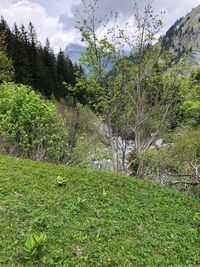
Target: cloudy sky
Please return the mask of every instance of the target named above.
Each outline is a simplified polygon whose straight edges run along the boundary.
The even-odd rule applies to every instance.
[[[48,37],[56,53],[60,48],[64,49],[68,43],[73,42],[80,43],[80,38],[78,33],[75,29],[74,24],[75,19],[74,18],[73,12],[77,7],[80,11],[82,8],[81,0],[0,0],[0,15],[3,15],[12,29],[14,22],[15,22],[19,25],[23,22],[26,26],[31,20],[37,31],[38,38],[43,44]],[[164,31],[168,29],[178,18],[184,16],[194,8],[200,4],[200,0],[154,0],[153,5],[156,15],[162,11],[167,11],[163,18],[164,26]],[[128,21],[132,14],[134,0],[99,0],[99,15],[103,16],[111,11],[115,12],[119,12],[121,23]],[[145,5],[145,0],[139,0],[140,6]]]

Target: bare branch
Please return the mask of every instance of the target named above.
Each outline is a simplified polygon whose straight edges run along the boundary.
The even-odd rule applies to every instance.
[[[164,123],[168,115],[170,107],[171,107],[171,105],[170,103],[167,107],[161,122],[160,123],[160,127],[158,127],[155,133],[154,133],[149,141],[145,146],[144,152],[145,151],[146,151],[152,144],[156,138],[160,133],[163,129],[163,127],[165,127]]]
[[[193,182],[183,181],[184,180],[174,182],[174,184],[182,183],[190,185],[199,185],[200,183],[200,182],[195,175],[189,174],[184,174],[172,173],[166,170],[165,169],[165,173],[170,176],[175,177],[189,177],[197,180],[197,182]]]

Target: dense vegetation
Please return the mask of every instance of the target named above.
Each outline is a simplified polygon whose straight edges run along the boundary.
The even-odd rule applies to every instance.
[[[63,160],[68,152],[67,137],[67,132],[64,127],[64,122],[61,117],[56,112],[55,105],[44,100],[32,90],[26,86],[22,85],[18,85],[10,83],[6,84],[0,85],[0,135],[1,139],[0,144],[1,148],[8,153],[12,153],[16,155],[27,156],[25,157],[41,160]]]
[[[200,69],[188,69],[187,60],[182,59],[175,65],[177,57],[168,50],[177,22],[168,33],[170,39],[165,39],[167,50],[162,47],[160,42],[155,43],[155,33],[161,29],[161,20],[153,14],[152,6],[147,4],[142,15],[135,6],[135,31],[132,35],[114,26],[98,17],[98,0],[92,0],[89,5],[83,0],[83,15],[77,10],[77,27],[87,48],[79,61],[88,67],[88,75],[84,75],[81,67],[72,64],[62,51],[55,55],[48,40],[44,47],[39,43],[32,22],[28,28],[15,26],[12,32],[3,17],[0,22],[0,223],[2,231],[0,245],[0,266],[7,266],[164,266],[200,266],[199,238],[200,218],[198,201],[194,196],[200,196]],[[105,168],[113,173],[94,171],[90,167]],[[96,29],[106,29],[108,35],[102,36],[97,34]],[[193,194],[191,196],[176,192],[173,188]],[[130,55],[126,57],[123,48],[129,46]],[[156,182],[172,188],[162,188]],[[133,176],[146,180],[153,182],[139,180]]]
[[[56,58],[51,48],[48,40],[44,47],[37,41],[35,29],[30,22],[28,30],[22,25],[19,30],[16,24],[12,32],[2,17],[0,24],[0,83],[0,147],[3,152],[32,159],[85,166],[91,165],[100,160],[109,161],[114,172],[137,176],[144,179],[153,179],[165,184],[177,185],[180,190],[192,189],[199,196],[200,171],[199,148],[200,100],[199,96],[200,88],[200,69],[195,69],[183,76],[183,69],[187,69],[187,64],[184,60],[176,65],[172,65],[175,56],[169,51],[164,51],[159,42],[155,44],[155,32],[161,28],[162,24],[158,17],[153,15],[152,7],[147,5],[143,14],[135,13],[136,33],[131,36],[122,31],[110,28],[97,18],[98,1],[93,1],[91,6],[84,5],[86,18],[77,12],[78,27],[87,48],[80,61],[88,67],[89,75],[84,75],[81,68],[72,65],[70,59],[66,58],[61,50]],[[115,43],[106,36],[101,39],[94,30],[99,27],[107,27],[108,32],[114,39]],[[126,143],[130,140],[134,141],[134,148],[129,154],[126,150]],[[130,57],[124,56],[123,48],[125,44],[130,46]],[[165,144],[160,147],[155,146],[156,140],[161,138]],[[117,140],[122,140],[125,144],[122,148]],[[108,73],[111,63],[114,68]],[[102,127],[106,127],[106,132],[102,133]],[[112,36],[115,31],[116,35]]]
[[[23,24],[19,29],[15,23],[13,30],[11,30],[3,17],[1,17],[0,24],[0,36],[5,35],[5,44],[7,48],[7,56],[12,60],[14,71],[14,82],[29,85],[40,92],[45,96],[49,98],[53,96],[58,99],[65,97],[71,97],[70,92],[67,91],[66,84],[75,85],[75,74],[78,70],[82,72],[82,69],[76,65],[73,65],[70,59],[64,55],[62,49],[56,56],[51,47],[48,38],[44,47],[39,43],[35,29],[31,22],[30,23],[27,30]]]
[[[13,83],[4,83],[0,85],[0,149],[6,153],[14,155],[42,161],[47,161],[72,164],[80,165],[89,164],[92,160],[106,157],[104,140],[96,128],[97,116],[89,109],[79,104],[75,109],[67,107],[65,103],[55,103],[45,100],[37,93],[30,88],[24,85],[17,85]],[[93,150],[91,155],[91,146]]]
[[[82,266],[192,266],[200,266],[199,236],[200,218],[198,201],[169,189],[164,189],[152,183],[141,181],[132,177],[125,177],[93,170],[83,170],[17,159],[0,155],[0,214],[1,233],[0,252],[0,266]],[[37,244],[28,242],[35,233],[40,238]]]

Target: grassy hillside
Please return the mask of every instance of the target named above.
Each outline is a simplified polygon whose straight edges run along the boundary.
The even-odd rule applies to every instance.
[[[153,184],[137,180],[131,177],[126,177],[90,170],[82,170],[18,159],[0,155],[0,266],[29,266],[79,266],[83,267],[96,266],[200,266],[200,239],[199,232],[200,222],[199,205],[198,201],[175,191],[165,189]],[[24,245],[28,237],[34,233],[46,233],[47,239],[45,243],[43,252],[36,257],[25,259]],[[66,180],[62,185],[57,184],[58,175]]]

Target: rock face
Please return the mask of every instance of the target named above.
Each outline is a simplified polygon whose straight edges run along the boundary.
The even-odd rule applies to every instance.
[[[90,167],[92,167],[94,169],[99,169],[103,170],[112,171],[112,160],[110,159],[103,159],[101,160],[96,160],[90,163]]]
[[[82,54],[84,54],[87,48],[88,47],[79,44],[73,43],[71,43],[67,45],[64,51],[64,54],[69,57],[73,64],[80,64],[80,58]],[[85,63],[86,64],[81,64],[81,65],[83,69],[85,74],[88,75],[90,74],[91,70],[87,64]],[[107,72],[111,71],[113,67],[113,63],[109,62],[108,63],[107,68],[106,72]],[[127,54],[127,51],[124,52]]]
[[[188,63],[193,66],[195,67],[199,67],[200,65],[200,5],[195,8],[188,14],[184,17],[177,20],[167,32],[163,39],[162,44],[162,46],[164,50],[168,50],[176,54],[178,58],[178,61],[182,58],[187,54],[188,56]]]
[[[67,45],[64,51],[65,55],[69,57],[72,61],[73,63],[77,63],[78,65],[79,61],[79,60],[82,54],[86,51],[86,47],[82,46],[78,44],[72,43],[71,43]]]
[[[109,128],[107,124],[99,120],[96,121],[96,125],[98,128],[99,134],[102,136],[105,141],[108,141],[109,137]]]
[[[118,158],[119,169],[121,169],[123,168],[123,164],[126,166],[128,164],[127,159],[128,154],[132,151],[134,150],[135,146],[133,141],[129,140],[125,140],[120,137],[116,138],[117,137],[113,137],[113,141],[115,149],[115,157]],[[94,161],[89,164],[91,168],[98,169],[104,170],[111,171],[113,170],[113,162],[111,158],[107,159],[96,160]],[[102,123],[99,124],[100,128],[101,135],[103,132],[103,136],[106,138],[108,138],[108,128],[106,124]],[[109,146],[105,149],[108,150],[106,151],[111,153],[111,148]]]
[[[189,59],[189,65],[195,66],[199,67],[200,65],[200,47],[195,48],[197,49],[193,49],[192,53],[191,51],[188,61]]]
[[[155,142],[155,146],[158,147],[162,147],[164,143],[164,140],[162,139],[157,139]]]

